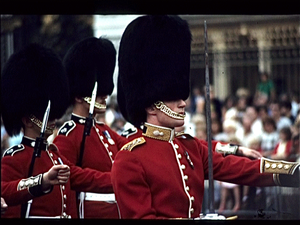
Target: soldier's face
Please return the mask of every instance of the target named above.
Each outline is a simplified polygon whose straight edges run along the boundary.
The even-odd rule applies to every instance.
[[[106,103],[107,95],[103,96],[98,96],[96,97],[96,101],[94,109],[94,113],[104,113],[106,110]]]
[[[184,124],[184,120],[182,119],[176,119],[169,116],[165,113],[157,109],[155,110],[157,111],[156,114],[157,120],[159,124],[157,125],[171,128],[183,126]],[[185,101],[181,100],[177,100],[175,101],[165,101],[164,104],[176,113],[178,113],[184,115],[185,113],[185,109],[186,105]]]

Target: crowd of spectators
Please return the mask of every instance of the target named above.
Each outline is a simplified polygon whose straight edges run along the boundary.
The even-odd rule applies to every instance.
[[[234,95],[230,95],[223,101],[215,97],[213,87],[211,87],[210,97],[211,103],[211,132],[213,140],[228,142],[238,144],[258,151],[265,157],[271,159],[300,162],[300,148],[299,144],[300,122],[300,98],[299,93],[282,93],[276,97],[275,91],[275,87],[272,82],[264,72],[261,79],[268,83],[264,87],[261,83],[257,85],[256,93],[252,94],[245,88],[239,88]],[[289,208],[294,208],[294,212],[299,214],[300,190],[296,189],[275,187],[259,188],[243,186],[215,181],[215,203],[220,212],[227,209],[232,211],[245,210],[252,210],[272,208],[278,209],[279,205],[286,210]],[[189,115],[187,118],[185,131],[198,138],[206,140],[206,132],[205,102],[204,89],[198,88],[194,88],[193,94],[187,102],[188,104],[187,111]]]

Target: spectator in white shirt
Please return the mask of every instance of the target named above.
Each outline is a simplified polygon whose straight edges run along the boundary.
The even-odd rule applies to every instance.
[[[261,142],[262,155],[265,157],[269,157],[271,156],[273,152],[275,147],[279,140],[279,134],[277,130],[276,129],[276,124],[275,120],[271,117],[267,117],[263,120],[263,124],[264,132],[262,133]]]
[[[252,122],[251,127],[251,131],[255,134],[260,136],[261,135],[263,131],[263,127],[261,118],[259,118],[258,109],[258,107],[251,105],[246,107],[246,113],[250,118]]]

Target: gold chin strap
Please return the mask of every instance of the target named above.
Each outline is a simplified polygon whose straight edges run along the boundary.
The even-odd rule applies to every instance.
[[[175,112],[168,107],[161,101],[156,101],[158,102],[154,103],[155,107],[161,111],[162,112],[169,116],[169,117],[180,120],[184,120],[185,116],[185,114],[183,115],[184,114],[180,114],[176,112]]]
[[[106,109],[106,105],[95,102],[95,108],[100,109]],[[86,97],[82,99],[87,102],[89,105],[91,102],[91,97]]]
[[[42,128],[42,121],[40,120],[35,116],[31,114],[29,117],[29,118],[31,121],[33,123],[39,127],[40,128]],[[48,126],[47,124],[45,132],[47,134],[52,134],[55,127],[55,124],[52,125],[54,126]]]

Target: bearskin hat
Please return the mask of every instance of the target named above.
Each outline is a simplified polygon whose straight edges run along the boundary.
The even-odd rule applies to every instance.
[[[96,80],[98,83],[97,96],[111,95],[114,87],[113,79],[113,75],[115,67],[116,59],[116,51],[111,41],[107,39],[103,38],[90,37],[82,40],[71,47],[66,54],[63,60],[63,63],[66,69],[69,81],[71,101],[73,102],[76,97],[90,97],[92,93],[94,86]]]
[[[119,63],[118,88],[117,96],[120,109],[125,119],[138,127],[146,120],[146,113],[145,108],[158,101],[169,101],[188,98],[190,91],[190,58],[191,34],[187,22],[176,16],[170,16],[156,15],[154,16],[141,16],[130,23],[126,28],[122,36],[120,44],[118,61]]]
[[[22,121],[22,117],[31,115],[32,114],[42,120],[49,101],[51,101],[51,106],[49,120],[53,120],[62,116],[65,112],[68,106],[69,100],[68,80],[60,57],[52,50],[44,47],[38,44],[30,44],[19,52],[12,54],[4,66],[1,79],[1,106],[3,123],[7,132],[10,136],[17,135],[23,126]]]

